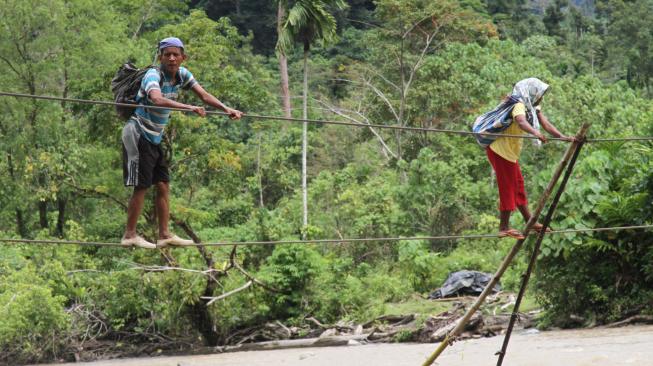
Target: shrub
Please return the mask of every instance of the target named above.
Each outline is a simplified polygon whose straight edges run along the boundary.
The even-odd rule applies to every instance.
[[[69,318],[64,308],[64,296],[54,296],[51,289],[38,276],[35,270],[31,267],[27,267],[21,270],[13,272],[0,280],[0,325],[0,362],[9,361],[13,363],[37,362],[57,358],[63,351],[66,341],[66,332],[70,326]]]

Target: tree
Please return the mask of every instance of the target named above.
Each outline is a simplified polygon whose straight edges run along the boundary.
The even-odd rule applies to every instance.
[[[298,0],[289,8],[290,3],[286,0],[281,0],[284,9],[288,9],[288,13],[280,32],[277,45],[279,50],[284,53],[292,48],[295,40],[302,44],[304,53],[303,62],[304,68],[303,91],[303,118],[308,119],[308,58],[312,44],[319,42],[327,43],[333,41],[336,36],[336,19],[329,11],[329,7],[342,10],[346,5],[343,0]],[[306,177],[307,173],[306,162],[307,155],[308,123],[304,121],[302,137],[302,184],[303,206],[303,232],[308,224],[307,189]]]
[[[127,22],[126,28],[133,41],[146,32],[154,30],[166,24],[178,21],[182,19],[188,8],[187,1],[169,0],[116,0],[111,3],[121,14],[121,15]]]
[[[650,83],[653,78],[653,31],[650,25],[653,21],[653,0],[626,1],[614,0],[605,5],[608,9],[607,14],[607,27],[606,46],[608,57],[608,64],[611,68],[610,72],[617,78],[627,80],[631,86],[644,87],[649,95],[653,95],[653,88]]]
[[[383,0],[378,2],[375,14],[381,26],[369,30],[361,41],[368,48],[367,63],[362,64],[354,80],[347,80],[355,89],[359,96],[350,107],[351,113],[343,112],[343,108],[332,109],[349,120],[362,124],[368,124],[372,121],[400,126],[410,126],[431,127],[423,108],[412,103],[415,94],[420,92],[419,83],[431,84],[430,80],[420,78],[420,71],[424,64],[449,42],[484,42],[491,37],[496,37],[496,29],[486,16],[484,22],[472,7],[464,7],[455,1],[439,1],[415,0],[409,1]],[[369,128],[381,145],[381,151],[389,161],[401,161],[404,157],[404,134],[397,129],[392,135]],[[418,151],[422,144],[415,144],[414,140],[407,144],[413,153]]]
[[[190,0],[190,7],[204,9],[210,19],[217,21],[221,18],[225,17],[230,19],[232,24],[237,27],[240,33],[244,35],[252,34],[251,44],[255,52],[267,56],[273,54],[276,40],[275,27],[276,12],[278,5],[276,1],[264,0]]]
[[[497,26],[502,38],[513,39],[513,40],[522,41],[531,35],[540,33],[542,29],[542,23],[539,17],[535,15],[531,9],[533,2],[522,0],[484,0],[488,12],[492,17],[494,22]]]
[[[60,0],[47,3],[36,1],[17,1],[0,10],[0,24],[7,32],[7,36],[0,39],[0,60],[7,70],[0,78],[5,83],[15,84],[15,90],[32,94],[46,94],[66,97],[77,96],[80,90],[102,87],[108,68],[118,64],[119,50],[126,43],[120,42],[122,23],[112,20],[107,2],[95,2],[88,0]],[[63,104],[53,109],[51,101],[46,103],[33,100],[21,100],[11,104],[8,113],[12,118],[6,119],[0,128],[9,138],[4,146],[9,176],[21,182],[23,186],[15,192],[24,191],[26,196],[13,195],[18,233],[26,234],[28,202],[35,198],[38,212],[38,226],[42,229],[49,229],[50,225],[48,214],[51,202],[56,202],[58,214],[55,232],[62,236],[66,205],[66,195],[65,180],[77,170],[83,168],[84,146],[69,143],[84,129],[79,125],[80,121],[72,117],[74,110],[71,106]]]
[[[281,95],[284,114],[285,117],[291,117],[291,108],[289,84],[288,69],[288,65],[286,53],[281,47],[276,47],[277,51],[277,55],[279,63],[280,81]],[[284,30],[284,21],[286,17],[287,8],[286,10],[287,2],[285,1],[278,1],[277,20],[277,34],[282,34]]]
[[[556,0],[548,6],[545,11],[545,14],[543,18],[543,22],[546,28],[549,36],[557,37],[561,40],[564,40],[564,33],[561,24],[565,17],[563,9],[568,6],[568,0]]]

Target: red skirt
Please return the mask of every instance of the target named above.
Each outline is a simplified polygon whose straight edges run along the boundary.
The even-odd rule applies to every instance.
[[[527,197],[524,187],[524,181],[518,161],[513,163],[500,156],[488,147],[486,151],[489,160],[496,174],[497,181],[499,192],[500,203],[499,208],[500,211],[514,211],[517,206],[524,206],[528,204]]]

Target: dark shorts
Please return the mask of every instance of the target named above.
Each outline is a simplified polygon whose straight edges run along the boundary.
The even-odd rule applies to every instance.
[[[132,148],[126,148],[124,140],[122,145],[123,155],[123,174],[125,186],[133,186],[139,188],[148,188],[159,182],[170,182],[168,166],[161,145],[154,145],[140,135],[136,144],[136,149]]]

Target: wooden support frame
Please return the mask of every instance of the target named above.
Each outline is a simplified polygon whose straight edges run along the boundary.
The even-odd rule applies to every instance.
[[[444,350],[446,347],[454,342],[456,337],[460,334],[473,315],[480,307],[513,260],[523,245],[526,239],[518,239],[510,251],[506,256],[495,274],[472,306],[468,310],[463,317],[459,319],[456,326],[444,339],[430,356],[424,361],[423,366],[430,366]],[[545,204],[558,181],[563,171],[567,166],[575,152],[584,140],[590,124],[585,122],[581,127],[576,135],[577,141],[570,144],[554,172],[552,177],[539,200],[535,210],[526,225],[523,234],[527,238],[535,223],[537,222]]]
[[[581,149],[586,141],[580,141],[566,169],[565,174],[557,190],[556,194],[542,223],[543,228],[538,234],[536,242],[533,249],[527,269],[522,277],[522,281],[518,295],[516,299],[506,332],[504,336],[504,341],[501,350],[497,352],[498,357],[497,366],[501,366],[507,351],[508,344],[516,321],[519,315],[519,309],[529,281],[530,277],[535,265],[535,263],[540,252],[540,248],[544,238],[545,231],[549,226],[560,199],[566,187],[567,182],[573,171],[576,161]]]

